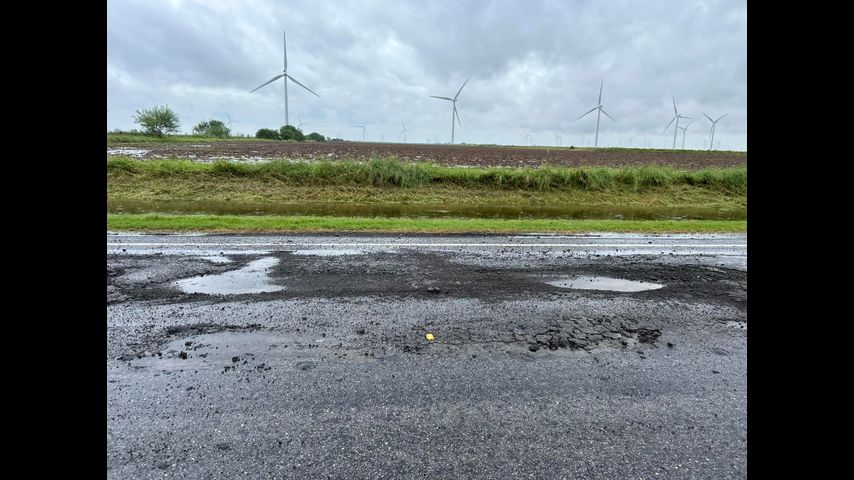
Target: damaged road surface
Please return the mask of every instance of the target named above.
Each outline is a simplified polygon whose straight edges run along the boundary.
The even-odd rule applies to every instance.
[[[746,382],[747,290],[746,237],[739,235],[440,236],[302,235],[144,235],[111,233],[107,235],[107,465],[109,478],[742,478],[746,476]]]

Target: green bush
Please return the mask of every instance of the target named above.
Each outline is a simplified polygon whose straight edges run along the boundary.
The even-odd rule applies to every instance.
[[[312,140],[319,142],[325,142],[326,138],[322,135],[316,132],[313,132],[306,136],[307,139]]]
[[[255,137],[261,139],[281,140],[281,138],[278,132],[274,130],[270,129],[262,128],[257,131]]]
[[[193,128],[193,134],[204,137],[225,138],[229,137],[232,134],[222,121],[216,120],[202,121]]]
[[[291,125],[286,125],[281,128],[279,132],[280,138],[283,140],[294,140],[300,142],[305,141],[305,136],[300,130],[295,127]]]

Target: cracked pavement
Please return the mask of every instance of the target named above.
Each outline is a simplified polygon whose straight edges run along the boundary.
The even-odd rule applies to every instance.
[[[108,478],[526,478],[742,478],[746,476],[746,416],[747,276],[745,236],[382,236],[144,235],[108,234],[107,274]],[[662,284],[660,289],[632,292],[567,289],[547,282],[583,275]],[[217,295],[182,291],[179,281],[189,279],[214,288],[256,275],[277,291]],[[265,267],[241,277],[234,273],[263,258]]]

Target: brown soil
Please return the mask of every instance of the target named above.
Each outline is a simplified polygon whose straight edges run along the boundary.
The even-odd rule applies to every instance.
[[[479,146],[340,142],[310,143],[241,142],[213,142],[201,144],[112,144],[111,149],[124,147],[149,150],[142,158],[187,158],[199,161],[212,161],[218,158],[251,160],[281,158],[315,160],[363,160],[378,156],[393,156],[409,162],[429,162],[444,165],[487,166],[537,166],[545,164],[575,167],[584,166],[601,166],[613,167],[639,165],[665,165],[681,169],[700,169],[708,167],[720,167],[743,166],[747,164],[747,156],[745,152],[673,151],[659,150],[605,149],[601,150],[533,147]]]

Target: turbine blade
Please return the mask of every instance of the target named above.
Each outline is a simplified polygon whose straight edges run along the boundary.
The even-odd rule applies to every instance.
[[[291,76],[287,74],[285,74],[286,77],[294,82],[307,90],[320,98],[320,96],[316,93],[304,85],[299,82]]]
[[[601,109],[602,113],[606,115],[609,118],[614,121],[617,121],[603,110],[605,109]]]
[[[715,123],[716,123],[721,119],[725,117],[725,116],[729,114],[724,114],[724,115],[720,117],[716,120],[715,119]]]
[[[675,115],[679,116],[678,115],[678,112],[676,107],[675,98],[674,96],[673,99],[673,103]]]
[[[593,108],[579,117],[577,118],[579,119],[583,118],[585,116],[590,113],[594,111],[598,108],[598,106]]]
[[[284,57],[284,70],[286,73],[287,69],[287,62],[286,43],[286,39],[285,32],[283,29],[283,37]]]
[[[674,117],[667,126],[664,130],[663,133],[666,132],[670,125],[675,121],[677,117]]]
[[[602,91],[604,82],[603,80],[600,84],[600,88],[599,97],[597,104],[597,105],[601,105]]]
[[[252,93],[257,90],[275,81],[284,76],[286,75],[282,74],[281,74],[274,77],[270,80],[260,86],[249,92],[250,93]]]
[[[431,96],[429,97],[435,98],[448,100],[453,102],[454,100],[450,98],[446,97],[435,96]]]
[[[455,105],[454,106],[453,110],[456,117],[459,125],[461,128],[461,123],[458,112]]]
[[[455,96],[454,99],[455,100],[457,99],[460,93],[469,80],[471,78],[467,78],[467,79],[461,87]]]
[[[710,117],[704,113],[702,114],[708,119],[709,119],[710,122],[714,123],[714,119],[713,121],[711,117]]]
[[[682,116],[680,116],[680,118],[687,119],[692,119],[692,117]]]

